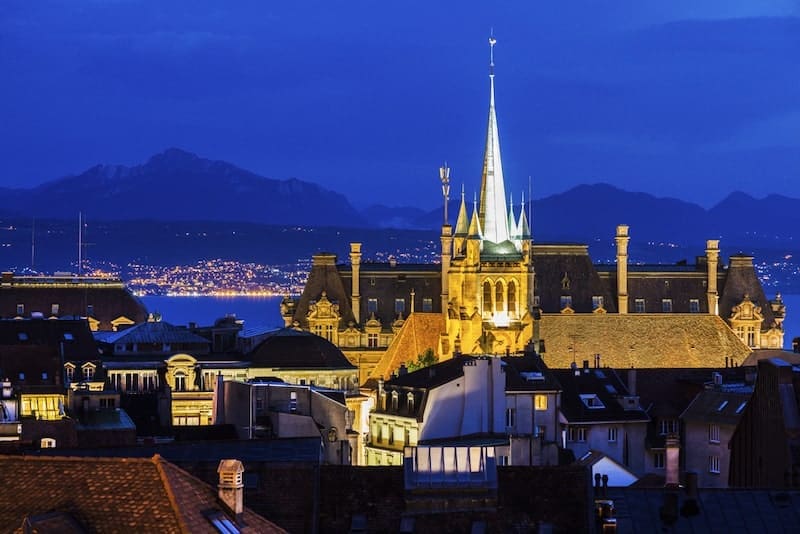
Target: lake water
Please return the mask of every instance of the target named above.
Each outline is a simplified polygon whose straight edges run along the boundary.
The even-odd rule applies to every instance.
[[[216,319],[232,314],[245,321],[246,325],[252,326],[283,327],[283,322],[279,307],[282,297],[221,297],[199,296],[186,297],[172,296],[149,296],[140,298],[150,312],[160,312],[164,321],[176,325],[187,325],[190,321],[202,326],[212,325]],[[793,337],[800,337],[800,295],[784,295],[783,299],[787,307],[787,317],[785,321],[785,348],[790,350]]]
[[[245,325],[252,326],[283,327],[283,322],[280,312],[280,304],[282,297],[222,297],[200,296],[147,296],[139,297],[149,312],[160,313],[163,321],[175,325],[186,325],[191,322],[196,323],[201,326],[213,325],[216,320],[227,315],[234,315],[239,319],[245,320]]]

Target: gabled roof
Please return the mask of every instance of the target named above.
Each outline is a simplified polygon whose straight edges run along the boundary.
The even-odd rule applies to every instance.
[[[700,314],[577,314],[543,314],[540,326],[540,336],[545,341],[546,351],[543,358],[550,368],[567,368],[575,360],[580,365],[582,360],[589,359],[595,354],[601,354],[601,365],[620,369],[631,368],[696,367],[724,367],[727,361],[738,365],[752,352],[719,316]]]
[[[0,456],[0,472],[14,474],[4,477],[0,487],[0,523],[6,528],[21,527],[26,517],[47,512],[55,512],[69,515],[88,532],[111,532],[115,531],[181,533],[196,532],[218,533],[207,516],[212,512],[224,514],[213,488],[156,455],[149,459],[127,458],[93,458],[89,459],[57,457]],[[283,532],[281,528],[245,508],[242,524],[238,525],[242,532]]]
[[[247,357],[251,362],[251,367],[262,367],[280,369],[357,369],[345,356],[341,350],[324,338],[308,332],[291,328],[283,328],[265,335],[264,339]]]
[[[506,392],[550,391],[560,391],[560,385],[553,374],[538,355],[526,352],[522,355],[508,356],[501,358],[505,364]]]
[[[373,370],[370,377],[388,379],[401,365],[410,361],[415,361],[420,354],[424,353],[426,349],[432,349],[434,353],[438,352],[440,334],[445,331],[444,319],[441,313],[430,313],[414,312],[406,319],[386,351]]]

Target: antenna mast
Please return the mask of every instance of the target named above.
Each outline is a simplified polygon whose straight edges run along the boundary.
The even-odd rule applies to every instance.
[[[31,270],[34,270],[35,266],[35,216],[32,223],[31,244]]]
[[[82,241],[82,214],[79,210],[78,223],[78,275],[80,276],[82,273],[82,246],[83,248]]]

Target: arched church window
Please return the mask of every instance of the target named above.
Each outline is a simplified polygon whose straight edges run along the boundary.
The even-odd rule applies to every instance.
[[[485,281],[483,285],[483,311],[489,313],[492,311],[492,286],[489,281]]]
[[[515,281],[510,281],[508,285],[508,310],[510,314],[516,314],[517,310],[517,290]]]
[[[495,311],[499,312],[504,311],[504,288],[502,283],[498,280],[495,287]]]

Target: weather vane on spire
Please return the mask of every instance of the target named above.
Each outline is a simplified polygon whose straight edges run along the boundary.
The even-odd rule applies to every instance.
[[[489,42],[490,48],[490,76],[494,76],[494,64],[493,53],[494,47],[497,42],[493,35],[493,28],[490,32]]]

